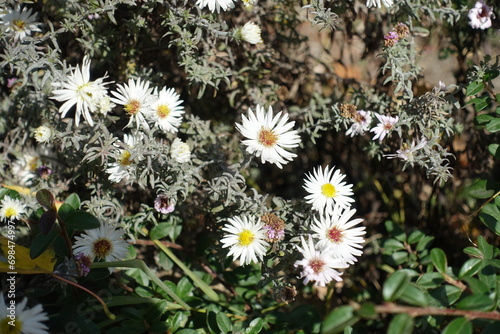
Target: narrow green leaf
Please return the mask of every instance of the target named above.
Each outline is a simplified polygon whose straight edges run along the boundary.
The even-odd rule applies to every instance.
[[[455,319],[448,324],[444,329],[441,334],[472,334],[472,325],[469,320],[463,317],[460,317]]]
[[[405,288],[411,279],[404,273],[396,271],[388,278],[384,284],[382,292],[385,301],[394,301],[403,293]]]
[[[35,236],[32,241],[30,248],[30,259],[34,259],[41,255],[55,240],[58,236],[59,235],[58,231],[54,230],[53,230],[46,234],[40,233]]]
[[[75,229],[84,230],[99,228],[101,226],[99,220],[93,215],[87,212],[81,211],[76,211],[70,215],[63,221],[66,227]]]
[[[447,266],[447,262],[446,255],[442,249],[438,248],[433,248],[430,253],[432,262],[436,268],[440,273],[446,273]]]
[[[390,323],[387,332],[387,334],[404,334],[411,333],[413,332],[414,324],[414,320],[410,315],[406,314],[399,314],[394,317],[393,318]]]
[[[489,131],[493,133],[500,131],[500,118],[496,118],[494,119],[485,125],[485,128]]]
[[[488,106],[488,98],[486,97],[478,97],[469,101],[467,104],[473,104],[475,105],[475,109],[476,111],[480,111],[484,109]]]
[[[232,324],[230,320],[226,315],[226,314],[222,312],[218,312],[216,315],[216,319],[218,327],[219,328],[221,333],[225,333],[224,334],[229,332],[232,331]]]
[[[355,316],[353,308],[351,306],[345,305],[337,308],[328,315],[325,319],[322,325],[321,334],[330,334],[342,332],[346,327],[354,324],[360,319],[356,316]]]
[[[456,308],[466,310],[470,310],[487,311],[492,309],[495,305],[494,301],[493,301],[486,295],[469,295],[458,302],[455,306]]]
[[[476,81],[469,84],[466,89],[466,96],[470,96],[475,95],[484,89],[484,85],[482,82]]]
[[[473,276],[479,272],[483,265],[483,260],[477,258],[473,258],[466,261],[462,266],[458,274],[458,278],[460,279]]]
[[[81,202],[79,196],[75,193],[73,193],[69,195],[64,202],[69,205],[75,210],[77,210],[80,208]]]

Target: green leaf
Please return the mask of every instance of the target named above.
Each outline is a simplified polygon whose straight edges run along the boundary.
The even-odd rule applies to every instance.
[[[75,193],[73,193],[69,195],[64,202],[69,205],[75,210],[77,210],[80,208],[81,202],[79,196]]]
[[[481,236],[479,236],[478,239],[478,247],[481,252],[482,252],[484,259],[488,260],[492,259],[493,255],[493,246],[487,243],[487,241]]]
[[[465,278],[464,280],[467,284],[471,291],[475,294],[485,294],[489,292],[489,288],[487,287],[485,283],[481,282],[480,280],[476,278],[471,277],[469,278]]]
[[[495,203],[489,203],[484,206],[484,207],[480,213],[479,217],[482,223],[486,225],[489,229],[493,231],[495,234],[500,235],[500,211]]]
[[[359,319],[359,317],[355,316],[353,308],[351,306],[345,305],[337,308],[328,315],[325,319],[322,325],[321,333],[324,334],[338,333],[343,331],[345,327],[355,324]]]
[[[441,333],[442,334],[472,334],[472,325],[469,320],[463,317],[460,317],[455,319],[448,324]]]
[[[414,324],[414,320],[410,315],[406,314],[397,314],[391,321],[389,325],[389,327],[387,331],[387,334],[404,334],[411,333],[413,332]]]
[[[416,230],[412,232],[411,233],[408,237],[408,243],[411,244],[418,243],[421,239],[425,237],[425,234],[422,232],[418,230]]]
[[[40,205],[44,206],[47,210],[54,209],[55,211],[55,198],[54,196],[49,190],[45,189],[40,189],[36,194],[36,198]]]
[[[483,254],[482,253],[478,248],[474,247],[467,247],[464,249],[464,253],[465,253],[472,256],[479,258],[483,258]]]
[[[411,283],[406,285],[404,289],[402,294],[400,295],[398,299],[407,303],[411,305],[420,306],[427,306],[427,299],[424,293],[417,287],[413,284]]]
[[[433,248],[430,253],[432,262],[436,268],[440,273],[446,273],[447,267],[447,262],[446,255],[442,249],[438,248]]]
[[[484,97],[478,97],[471,100],[466,104],[475,104],[475,109],[476,111],[480,111],[484,109],[488,106],[488,97],[486,96]]]
[[[443,285],[435,289],[429,291],[429,295],[437,301],[438,301],[441,306],[447,307],[454,304],[460,297],[463,291],[459,288],[451,285]]]
[[[229,332],[232,331],[232,324],[230,320],[226,315],[226,314],[222,312],[218,312],[216,315],[216,318],[217,324],[222,334],[223,332],[224,334]]]
[[[479,272],[483,265],[483,260],[477,258],[473,258],[466,261],[462,266],[458,274],[458,278],[460,279],[473,276]]]
[[[187,277],[184,277],[178,282],[176,292],[179,297],[183,299],[185,299],[192,291],[194,287]]]
[[[385,226],[388,233],[394,238],[402,242],[404,242],[406,239],[406,235],[400,226],[399,226],[390,220],[385,222]]]
[[[374,319],[378,316],[377,315],[375,308],[375,304],[370,302],[366,302],[368,303],[363,303],[357,312],[358,315],[363,318],[370,319]]]
[[[494,119],[485,125],[485,128],[489,131],[493,133],[500,131],[500,118],[496,118]]]
[[[467,86],[466,91],[466,96],[469,96],[474,95],[478,93],[484,89],[484,85],[483,83],[478,81],[474,81]]]
[[[488,82],[486,81],[491,81],[498,77],[500,73],[500,71],[496,69],[492,69],[487,71],[486,71],[483,77],[483,81]]]
[[[76,211],[69,215],[64,222],[66,227],[75,229],[84,230],[99,228],[100,226],[100,221],[96,217],[91,214],[87,212],[81,211]]]
[[[495,303],[486,295],[469,295],[458,302],[455,306],[456,308],[465,310],[469,310],[488,311],[495,307]]]
[[[434,238],[433,236],[425,236],[417,243],[416,250],[419,252],[421,252],[429,248],[430,244],[433,242]]]
[[[403,292],[410,280],[410,278],[404,273],[396,271],[388,278],[384,284],[382,292],[385,301],[393,301],[397,299]]]
[[[59,235],[58,231],[54,230],[53,230],[46,234],[40,233],[35,236],[32,241],[30,248],[30,259],[34,259],[41,255],[55,240],[58,236]]]
[[[479,199],[485,199],[489,198],[494,195],[497,190],[500,187],[497,183],[490,180],[486,180],[480,179],[468,188],[468,195],[474,198]]]
[[[479,125],[483,125],[483,126],[488,123],[492,120],[496,118],[490,114],[482,114],[475,117],[475,123]]]
[[[479,280],[484,283],[491,289],[494,289],[496,286],[496,280],[497,282],[495,270],[492,265],[486,265],[479,273]]]
[[[489,145],[488,148],[489,153],[493,155],[495,158],[500,159],[500,144],[494,143]]]
[[[387,254],[390,254],[398,250],[405,249],[405,247],[403,243],[395,239],[391,239],[393,238],[385,240],[382,244],[383,252]]]
[[[245,330],[244,333],[247,334],[259,334],[262,329],[264,325],[264,320],[261,318],[255,318],[255,319],[251,321],[251,322]]]
[[[56,222],[57,216],[57,212],[53,209],[49,209],[49,210],[43,213],[39,221],[39,226],[41,233],[46,234],[48,234],[52,229]]]
[[[169,234],[173,228],[173,224],[168,222],[164,222],[166,223],[160,223],[156,226],[151,229],[150,235],[152,239],[157,240],[161,239],[168,235],[170,235]]]
[[[69,205],[71,204],[63,203],[59,208],[57,212],[63,221],[65,221],[69,216],[70,215],[76,211],[73,206]]]
[[[431,273],[426,273],[421,276],[417,281],[417,283],[421,286],[425,288],[430,289],[438,287],[444,282],[444,278],[443,277],[440,273],[436,272],[429,272]]]

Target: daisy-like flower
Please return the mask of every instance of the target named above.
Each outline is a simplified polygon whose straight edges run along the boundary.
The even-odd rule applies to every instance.
[[[368,7],[368,8],[377,6],[375,7],[381,8],[382,2],[384,5],[384,6],[388,8],[392,6],[394,2],[392,1],[394,0],[367,0],[366,6]]]
[[[97,112],[99,100],[107,95],[106,84],[102,81],[108,76],[92,81],[90,79],[90,59],[85,55],[81,69],[77,66],[64,82],[55,82],[51,84],[58,89],[52,92],[54,96],[52,98],[60,102],[64,102],[58,110],[63,118],[71,108],[76,104],[75,125],[78,126],[82,115],[89,125],[93,126],[94,124],[91,113]]]
[[[202,9],[208,6],[209,10],[212,12],[217,11],[217,13],[221,13],[220,12],[221,7],[223,11],[234,8],[234,0],[197,0],[196,5],[198,6]]]
[[[149,130],[149,126],[144,116],[146,114],[151,113],[152,105],[156,99],[156,96],[152,92],[153,89],[149,87],[150,83],[147,81],[141,81],[140,78],[135,81],[133,79],[129,79],[128,84],[123,84],[125,85],[118,84],[117,87],[118,92],[113,91],[111,92],[114,97],[111,98],[111,101],[119,105],[123,105],[126,112],[130,117],[130,119],[126,127],[131,126],[134,122],[138,130],[141,126]]]
[[[50,140],[52,136],[52,131],[49,127],[42,125],[35,129],[34,133],[34,137],[37,142],[40,143],[49,143]]]
[[[14,32],[14,40],[23,40],[27,35],[31,35],[32,32],[38,32],[42,31],[37,27],[40,23],[36,22],[36,14],[32,15],[32,9],[22,8],[17,7],[14,9],[8,9],[5,13],[0,15],[0,19],[3,25],[7,26],[6,32]]]
[[[90,258],[92,261],[96,259],[102,259],[107,262],[119,261],[126,257],[128,250],[128,243],[122,239],[124,232],[124,230],[120,228],[116,228],[109,224],[103,224],[97,229],[88,230],[80,236],[75,237],[76,240],[73,246],[73,254],[77,255],[81,253]],[[115,268],[109,268],[111,273]]]
[[[243,27],[239,29],[239,34],[242,40],[243,40],[251,44],[254,44],[263,43],[263,41],[261,37],[261,29],[259,26],[252,22],[247,22]]]
[[[469,10],[468,16],[470,21],[469,24],[472,28],[477,29],[485,29],[490,28],[492,24],[491,17],[494,16],[493,11],[491,7],[485,4],[486,3],[482,0],[477,2],[473,8]]]
[[[6,195],[0,202],[0,216],[1,220],[15,220],[20,219],[21,215],[25,212],[25,205],[18,199],[14,199]]]
[[[132,135],[124,134],[124,143],[128,148],[122,148],[117,145],[114,146],[120,148],[114,153],[115,158],[115,162],[108,164],[106,171],[109,175],[109,179],[111,182],[118,183],[123,179],[127,179],[131,176],[132,164],[136,161],[142,160],[140,156],[136,157],[135,160],[132,157],[132,151],[138,141],[136,137]]]
[[[263,257],[266,253],[266,248],[270,245],[265,241],[266,237],[266,234],[263,229],[264,224],[259,218],[256,222],[254,217],[244,216],[240,217],[234,217],[228,219],[229,224],[225,225],[222,230],[228,233],[221,241],[223,248],[231,247],[228,256],[233,256],[234,260],[239,260],[242,265],[250,264],[252,262],[258,263],[257,262],[262,261]]]
[[[24,151],[22,158],[14,161],[12,167],[12,173],[17,180],[21,186],[31,186],[34,182],[38,175],[37,170],[42,164],[42,160],[41,155],[32,148],[29,148]]]
[[[387,135],[394,129],[395,124],[399,121],[399,117],[397,116],[393,117],[382,115],[381,115],[377,113],[375,115],[379,121],[379,122],[376,127],[373,128],[369,131],[375,133],[375,136],[371,139],[373,140],[377,140],[382,141],[385,137]]]
[[[257,2],[257,0],[242,0],[243,5],[247,10],[251,10]]]
[[[15,304],[15,318],[12,319],[10,310],[8,310],[2,293],[0,293],[0,329],[1,333],[12,334],[16,334],[20,333],[27,334],[48,334],[48,327],[43,322],[49,319],[41,304],[38,304],[31,308],[26,307],[28,300],[26,297],[19,303]],[[11,307],[10,303],[8,307]]]
[[[300,137],[296,130],[289,131],[294,127],[295,121],[288,122],[288,115],[280,112],[273,118],[273,110],[271,106],[266,114],[264,108],[257,104],[256,111],[256,115],[249,108],[248,118],[243,115],[242,120],[242,124],[236,124],[237,129],[248,139],[241,141],[246,147],[246,151],[261,158],[262,163],[268,162],[276,164],[280,168],[282,168],[282,164],[286,164],[294,159],[297,155],[283,149],[297,147],[300,142]]]
[[[332,214],[335,206],[345,207],[349,207],[354,200],[354,199],[348,196],[353,196],[352,185],[342,181],[345,177],[345,175],[340,173],[340,170],[335,170],[335,166],[331,169],[327,166],[324,171],[320,165],[310,174],[306,175],[304,189],[310,194],[305,197],[307,203],[312,205],[314,210],[319,211],[320,214],[326,213],[328,214]]]
[[[177,138],[176,137],[172,143],[170,153],[172,158],[176,160],[176,161],[180,163],[184,163],[189,161],[191,157],[191,152],[188,144],[183,142],[181,139]]]
[[[349,136],[353,137],[356,135],[363,135],[365,131],[368,131],[372,120],[371,114],[369,111],[359,110],[360,111],[356,111],[356,113],[353,118],[354,122],[348,130],[347,129],[346,135],[351,135]]]
[[[352,216],[356,213],[356,209],[344,209],[336,207],[332,215],[321,215],[319,220],[314,217],[314,224],[311,229],[316,233],[312,236],[319,239],[317,244],[319,248],[330,254],[333,258],[342,259],[348,263],[352,264],[357,261],[356,256],[362,255],[362,245],[366,231],[364,226],[358,227],[354,227],[362,222],[361,218],[351,220]]]
[[[169,198],[168,196],[164,195],[158,195],[154,202],[154,208],[159,212],[163,214],[167,214],[173,212],[175,208],[175,201]]]
[[[405,161],[412,162],[414,161],[414,156],[415,152],[423,148],[427,143],[427,142],[426,138],[422,138],[418,144],[416,144],[414,139],[413,138],[411,146],[406,143],[403,143],[400,149],[396,151],[396,154],[389,154],[383,155],[389,159],[400,158]]]
[[[296,246],[299,251],[303,256],[303,260],[299,260],[294,263],[295,267],[301,266],[302,270],[300,278],[304,278],[304,284],[308,284],[310,282],[315,282],[315,286],[325,286],[333,280],[340,281],[342,280],[341,276],[342,274],[335,269],[340,269],[347,268],[348,264],[344,261],[340,259],[335,259],[328,255],[326,252],[317,250],[311,237],[307,243],[303,236],[301,238],[302,247]]]
[[[182,120],[182,116],[184,113],[184,109],[181,103],[183,102],[173,88],[167,89],[163,88],[158,95],[158,99],[151,105],[151,109],[148,113],[149,118],[156,122],[161,129],[166,132],[169,131],[174,133],[178,131],[178,128],[181,124]]]

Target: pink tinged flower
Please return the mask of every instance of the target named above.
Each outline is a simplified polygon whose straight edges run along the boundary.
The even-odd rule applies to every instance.
[[[92,263],[92,261],[89,256],[85,255],[82,251],[74,256],[74,258],[77,268],[79,276],[86,276],[90,271],[90,266]]]
[[[373,128],[369,131],[375,133],[375,136],[371,139],[373,140],[377,140],[382,141],[385,137],[387,135],[394,129],[395,124],[399,121],[399,117],[397,116],[393,117],[377,114],[375,114],[380,123],[378,123],[376,127]]]
[[[18,78],[14,77],[15,78],[11,78],[7,79],[7,86],[8,88],[12,88],[16,83],[18,80]]]
[[[469,22],[470,26],[475,29],[486,29],[491,27],[492,23],[491,18],[494,17],[492,7],[487,6],[482,0],[475,3],[474,8],[470,9],[468,15],[470,21]]]
[[[315,286],[325,286],[333,280],[340,281],[342,280],[340,271],[335,270],[346,268],[349,266],[344,260],[332,258],[326,252],[317,250],[311,237],[307,243],[303,237],[301,237],[301,241],[302,247],[296,246],[304,258],[293,263],[295,267],[301,266],[302,270],[300,278],[304,278],[304,284],[308,284],[310,282],[315,282]]]
[[[285,235],[285,229],[286,225],[284,221],[275,215],[271,213],[266,213],[261,217],[261,221],[265,223],[262,229],[266,230],[267,237],[267,241],[272,242],[277,242],[283,240]]]
[[[414,139],[413,138],[411,146],[406,143],[403,143],[400,149],[396,151],[396,154],[391,154],[383,155],[389,159],[399,158],[405,161],[409,161],[410,162],[414,161],[414,158],[415,152],[423,148],[427,143],[427,142],[426,138],[422,138],[418,144],[416,144]]]
[[[175,208],[175,201],[174,201],[167,196],[165,195],[158,195],[154,202],[154,208],[159,212],[163,214],[167,214],[173,212]]]
[[[367,131],[369,130],[369,127],[371,123],[372,119],[371,113],[369,111],[359,110],[356,115],[352,118],[354,122],[348,130],[347,129],[346,135],[351,135],[349,136],[354,137],[356,135],[362,135]]]

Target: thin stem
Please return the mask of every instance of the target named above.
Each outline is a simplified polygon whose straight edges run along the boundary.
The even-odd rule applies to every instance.
[[[103,300],[93,292],[78,284],[62,277],[53,273],[50,275],[57,279],[66,283],[74,286],[88,293],[94,297],[102,306],[104,311],[109,319],[114,320],[115,320],[116,316],[112,313],[109,310],[107,306]]]

